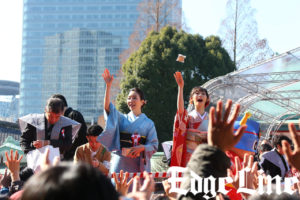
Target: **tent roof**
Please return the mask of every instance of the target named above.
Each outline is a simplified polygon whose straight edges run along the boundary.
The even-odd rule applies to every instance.
[[[7,149],[7,148],[15,150],[22,151],[21,147],[20,146],[19,141],[16,141],[13,137],[9,136],[8,136],[2,145],[1,147],[0,145],[0,153],[3,149]]]
[[[260,63],[235,71],[224,76],[218,77],[211,80],[204,84],[203,87],[207,88],[211,98],[212,104],[216,103],[218,99],[222,99],[224,101],[231,99],[241,105],[241,113],[243,113],[247,110],[251,112],[254,120],[260,121],[263,124],[262,129],[262,133],[268,135],[272,132],[276,132],[282,124],[292,121],[300,117],[300,47],[282,54]]]
[[[18,151],[20,157],[20,155],[22,155],[24,156],[22,160],[21,159],[21,163],[26,163],[26,157],[20,146],[19,141],[15,140],[12,136],[8,136],[2,145],[1,147],[0,145],[0,158],[4,158],[2,159],[6,160],[5,156],[5,152],[9,152],[12,148],[13,152]],[[2,173],[1,169],[0,172],[1,173]]]

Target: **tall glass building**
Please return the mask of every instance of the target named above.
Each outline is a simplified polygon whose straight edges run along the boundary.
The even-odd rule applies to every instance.
[[[12,81],[0,80],[0,121],[5,121],[16,122],[18,117],[19,95],[19,88],[20,84],[17,82]]]
[[[119,54],[129,46],[128,39],[133,30],[136,21],[139,15],[137,7],[141,0],[24,0],[23,21],[23,34],[22,63],[20,93],[20,100],[19,115],[22,116],[31,113],[39,113],[43,112],[46,101],[53,93],[62,93],[67,99],[69,106],[82,112],[86,120],[90,122],[94,120],[102,113],[104,93],[104,84],[101,75],[106,67],[114,74],[120,69]]]

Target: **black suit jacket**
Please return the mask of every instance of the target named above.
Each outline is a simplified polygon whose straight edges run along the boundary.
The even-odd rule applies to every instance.
[[[73,160],[76,149],[80,146],[87,143],[88,142],[86,138],[87,127],[83,116],[82,115],[79,111],[74,110],[70,107],[65,111],[64,116],[69,118],[80,123],[81,123],[81,127],[79,131],[78,132],[77,136],[73,142],[71,148],[67,151],[64,154],[64,160]]]
[[[54,147],[59,147],[60,151],[61,155],[62,154],[70,149],[72,144],[72,125],[64,127],[60,130],[65,129],[64,133],[64,137],[62,134],[59,134],[59,139],[57,140],[53,140],[49,138],[46,136],[45,137],[46,141],[48,139],[50,140],[50,145],[52,145]],[[36,141],[36,128],[33,126],[29,124],[28,123],[25,129],[21,134],[20,141],[20,145],[25,154],[26,154],[30,151],[36,149],[33,145],[33,141]],[[45,117],[45,122],[47,122],[46,118]],[[47,127],[47,125],[44,126]],[[46,134],[46,130],[45,133]]]

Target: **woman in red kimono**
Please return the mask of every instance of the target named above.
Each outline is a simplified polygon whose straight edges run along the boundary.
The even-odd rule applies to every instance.
[[[193,108],[188,112],[184,107],[183,91],[184,83],[182,76],[180,72],[175,72],[174,76],[178,85],[177,113],[175,117],[173,137],[173,144],[171,162],[171,166],[178,166],[185,167],[190,158],[190,157],[194,150],[198,145],[203,143],[207,143],[208,114],[205,112],[205,108],[209,105],[209,96],[206,89],[199,86],[193,88],[190,94],[189,103],[191,104],[188,106]]]

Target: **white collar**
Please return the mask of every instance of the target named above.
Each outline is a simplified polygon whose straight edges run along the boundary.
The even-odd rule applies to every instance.
[[[137,116],[131,111],[128,115],[130,119],[134,121],[142,115]]]
[[[203,121],[204,119],[207,115],[207,112],[203,112],[205,113],[202,115],[198,112],[197,113],[198,115]]]
[[[191,112],[194,117],[199,116],[203,121],[207,115],[207,112],[203,112],[205,113],[202,115],[194,109],[192,112]]]

